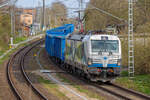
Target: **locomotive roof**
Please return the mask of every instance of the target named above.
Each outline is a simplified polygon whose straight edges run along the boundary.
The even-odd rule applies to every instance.
[[[77,34],[69,34],[67,37],[67,39],[76,40],[84,40],[85,41],[90,39],[97,40],[101,40],[103,36],[104,37],[107,37],[109,41],[110,40],[119,40],[118,36],[112,35],[100,34],[102,35],[83,35],[79,34],[81,35]]]
[[[101,37],[108,37],[108,40],[119,40],[118,36],[112,35],[103,34],[101,35],[93,35],[89,38],[91,39],[100,40],[103,38]]]
[[[76,40],[82,40],[83,39],[85,35],[72,34],[69,34],[67,37],[67,39]]]

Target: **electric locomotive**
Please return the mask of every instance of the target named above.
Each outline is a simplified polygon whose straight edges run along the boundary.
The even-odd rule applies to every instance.
[[[110,81],[118,76],[119,76],[120,72],[121,60],[121,45],[120,41],[118,37],[113,35],[79,35],[71,34],[67,36],[66,41],[65,61],[66,64],[70,65],[71,68],[69,69],[74,70],[72,71],[81,74],[79,75],[85,76],[92,81],[104,81],[102,82]]]
[[[89,35],[77,34],[73,34],[74,26],[73,24],[68,24],[61,27],[58,27],[54,29],[48,30],[46,34],[46,41],[45,39],[46,50],[49,56],[53,59],[68,71],[72,73],[77,74],[88,79],[92,81],[101,81],[105,82],[110,81],[116,78],[120,74],[121,62],[121,44],[120,40],[117,36],[111,35],[95,35],[87,34]]]

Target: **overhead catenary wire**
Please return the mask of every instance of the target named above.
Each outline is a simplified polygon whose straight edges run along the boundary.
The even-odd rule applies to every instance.
[[[5,7],[3,6],[8,6],[10,3],[8,0],[7,2],[0,4],[0,8]]]
[[[90,8],[93,8],[101,12],[102,13],[103,13],[116,19],[120,21],[124,21],[127,22],[125,19],[121,18],[110,13],[104,10],[94,6],[95,5],[89,4],[88,5],[92,7]],[[87,3],[86,1],[85,3]]]

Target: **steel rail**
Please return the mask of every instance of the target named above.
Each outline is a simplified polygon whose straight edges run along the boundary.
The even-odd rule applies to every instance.
[[[150,96],[148,96],[144,94],[140,93],[136,91],[134,91],[130,89],[125,88],[115,84],[111,83],[108,84],[115,87],[116,87],[120,89],[131,93],[141,97],[141,98],[145,99],[150,100]]]
[[[109,86],[109,85],[122,91],[126,92],[126,93],[131,95],[131,94],[139,98],[142,98],[142,100],[150,100],[150,96],[148,96],[144,94],[140,93],[136,91],[131,90],[117,85],[112,83],[107,83],[107,86]],[[110,89],[108,89],[104,87],[102,86],[104,85],[92,84],[93,85],[98,88],[103,90],[116,96],[123,99],[127,100],[131,100],[133,99],[127,96],[125,96],[114,91]]]
[[[43,41],[42,39],[41,41],[39,41],[33,45],[33,46],[28,49],[30,50],[28,50],[22,55],[20,65],[21,63],[21,70],[23,74],[23,75],[30,86],[31,86],[35,93],[39,95],[41,99],[42,98],[44,100],[49,100],[35,87],[30,79],[27,74],[24,68],[24,63],[25,57],[32,49]]]
[[[131,100],[133,99],[129,97],[122,94],[116,92],[110,89],[108,89],[102,86],[104,85],[111,86],[120,90],[126,93],[131,95],[131,94],[139,98],[142,98],[142,100],[150,100],[150,96],[148,96],[144,94],[140,93],[136,91],[125,88],[112,83],[106,83],[98,84],[98,82],[94,83],[95,82],[88,81],[88,84],[92,85],[96,87],[101,90],[105,91],[119,98],[127,100]],[[84,81],[87,79],[83,79],[83,78],[80,80]]]
[[[7,74],[7,79],[11,89],[18,100],[23,100],[23,99],[16,88],[12,80],[10,72],[11,63],[14,57],[16,57],[16,55],[20,52],[22,52],[20,51],[24,49],[24,47],[22,48],[13,54],[9,60],[7,64],[6,70]]]
[[[91,84],[99,89],[111,94],[119,98],[127,100],[131,100],[131,99],[127,97],[113,91],[105,88],[97,84],[95,84],[91,83]]]
[[[133,99],[128,96],[129,95],[124,95],[116,92],[110,89],[103,87],[103,85],[107,85],[108,87],[111,86],[120,90],[128,94],[136,96],[138,98],[142,98],[142,100],[150,100],[150,96],[148,96],[144,94],[140,93],[136,91],[125,88],[112,83],[102,83],[101,85],[96,82],[96,83],[91,82],[87,83],[96,87],[101,90],[105,91],[119,98],[127,100],[131,100]]]
[[[22,54],[24,55],[21,55],[21,58],[20,65],[23,67],[22,63],[24,60],[25,55],[24,54],[26,54],[37,45],[41,43],[44,39],[41,40],[37,42],[38,41],[36,41],[32,43],[27,46],[25,46],[20,49],[12,55],[7,64],[6,70],[7,74],[6,72],[7,76],[7,79],[11,89],[12,89],[13,92],[17,99],[18,100],[23,100],[23,99],[19,92],[15,86],[12,80],[11,75],[10,68],[12,67],[11,64],[12,63],[14,58],[20,53],[23,51],[21,50],[25,50],[25,53]],[[43,95],[41,95],[43,94],[39,92],[39,90],[34,87],[31,81],[27,75],[25,75],[27,76],[23,78],[25,78],[28,84],[28,86],[32,86],[31,87],[36,94],[42,99],[45,100],[49,100]],[[22,70],[21,68],[22,72],[23,70],[25,74],[26,74],[23,68]],[[22,75],[24,76],[24,74]]]

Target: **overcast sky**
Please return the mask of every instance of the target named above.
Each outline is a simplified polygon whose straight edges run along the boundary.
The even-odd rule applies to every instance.
[[[39,6],[42,6],[42,1],[44,0],[18,0],[16,4],[16,6],[20,7],[23,8],[21,7],[26,8],[31,8]],[[45,5],[48,6],[52,6],[50,5],[54,2],[60,1],[66,5],[67,7],[68,8],[78,8],[79,7],[79,3],[77,2],[80,0],[45,0]],[[68,11],[69,16],[75,16],[78,14],[74,14],[74,11],[76,11],[72,9],[68,9]],[[89,2],[89,0],[82,0],[85,2]],[[84,7],[85,9],[86,5],[84,2]]]

